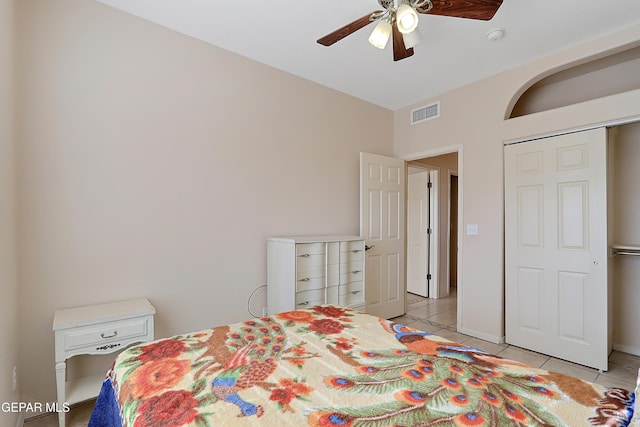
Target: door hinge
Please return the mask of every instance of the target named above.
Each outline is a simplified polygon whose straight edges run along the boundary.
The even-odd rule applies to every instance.
[[[430,235],[432,234],[432,230],[431,228],[427,228],[426,232],[429,236]]]
[[[433,187],[433,183],[432,182],[428,182],[427,185],[428,188],[432,188]]]
[[[432,279],[432,275],[430,274],[431,273],[427,274],[427,280],[431,280]]]

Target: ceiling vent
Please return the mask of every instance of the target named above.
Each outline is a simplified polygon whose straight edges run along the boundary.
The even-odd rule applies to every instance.
[[[439,117],[440,113],[440,105],[439,101],[432,104],[415,109],[411,111],[411,125],[415,124]]]

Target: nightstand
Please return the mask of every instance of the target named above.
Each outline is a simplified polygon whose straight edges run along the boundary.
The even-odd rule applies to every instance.
[[[154,319],[155,309],[146,298],[59,310],[56,310],[53,322],[53,328],[55,335],[55,360],[59,426],[65,427],[64,403],[72,404],[97,397],[106,372],[71,382],[66,382],[66,360],[74,356],[106,354],[122,350],[130,344],[154,340]]]

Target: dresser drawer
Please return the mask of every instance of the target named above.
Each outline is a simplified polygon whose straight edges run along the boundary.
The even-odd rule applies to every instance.
[[[340,252],[360,253],[364,252],[364,240],[355,240],[353,241],[346,241],[340,242]]]
[[[352,307],[358,305],[364,306],[365,302],[362,294],[355,295],[351,294],[347,294],[349,295],[344,295],[340,296],[340,303],[339,305],[347,307]],[[364,310],[361,308],[356,308],[360,311]]]
[[[305,266],[324,266],[326,263],[326,254],[303,254],[305,255],[300,255],[296,257],[296,265],[298,269]]]
[[[355,295],[359,293],[362,293],[364,287],[362,281],[354,281],[356,282],[351,282],[339,286],[339,294],[342,295],[353,294]]]
[[[341,264],[341,269],[340,284],[345,284],[350,282],[359,281],[363,281],[364,275],[364,267],[362,262],[352,262],[347,264]]]
[[[340,263],[345,263],[352,262],[356,261],[361,262],[364,260],[364,251],[360,252],[356,252],[358,253],[350,252],[341,252],[340,255]]]
[[[297,292],[295,298],[296,308],[305,308],[325,303],[325,289],[324,289],[310,290],[301,292]]]
[[[341,305],[347,306],[359,303],[364,303],[364,292],[363,281],[357,282],[351,282],[344,285],[339,285],[339,300]]]
[[[143,339],[149,334],[149,327],[150,317],[140,317],[119,321],[111,322],[107,322],[97,325],[90,325],[57,332],[62,336],[65,352],[74,352],[84,350],[92,352],[97,352],[105,350],[109,350],[121,345],[124,341],[128,343],[134,341],[138,338]]]
[[[357,261],[363,262],[364,258],[364,241],[354,241],[350,242],[341,242],[340,263],[347,263]]]
[[[304,278],[296,280],[296,292],[299,292],[311,290],[320,290],[325,287],[326,281],[324,277],[318,278]]]
[[[304,243],[296,244],[296,257],[306,257],[312,255],[324,255],[326,251],[326,244],[322,242],[317,243]]]
[[[296,277],[297,281],[302,280],[316,278],[322,278],[326,276],[326,265],[307,265],[303,263],[298,262],[296,270]]]

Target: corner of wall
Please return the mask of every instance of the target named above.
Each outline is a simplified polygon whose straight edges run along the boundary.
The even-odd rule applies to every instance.
[[[17,363],[18,334],[17,329],[17,296],[15,220],[15,170],[14,166],[15,136],[14,124],[15,106],[14,80],[15,72],[15,36],[14,13],[17,0],[0,0],[0,71],[0,132],[0,276],[1,290],[3,297],[0,301],[0,337],[3,349],[0,353],[0,404],[20,401],[19,389],[14,390],[13,381],[13,370]],[[15,411],[6,411],[4,405],[0,414],[0,424],[10,426],[14,425],[22,426],[21,415]]]

